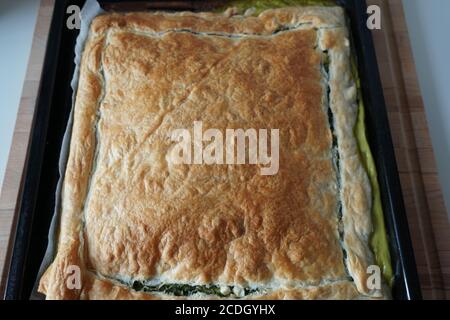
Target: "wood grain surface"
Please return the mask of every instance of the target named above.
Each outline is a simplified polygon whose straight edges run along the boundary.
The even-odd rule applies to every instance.
[[[450,299],[450,226],[439,183],[431,141],[428,131],[427,122],[412,55],[401,0],[368,0],[367,3],[380,5],[382,12],[382,29],[373,32],[377,55],[396,153],[413,245],[423,293],[424,299]],[[2,277],[0,285],[0,297],[2,297],[7,273],[7,267],[2,270],[3,265],[8,266],[11,250],[14,228],[17,217],[15,213],[19,205],[18,198],[21,186],[35,104],[45,52],[45,48],[53,7],[54,0],[42,0],[37,21],[27,73],[19,108],[10,154],[0,198],[0,273]]]
[[[20,191],[24,166],[26,158],[35,106],[36,99],[38,92],[43,64],[49,29],[53,10],[54,0],[41,0],[37,21],[36,23],[28,66],[22,92],[8,163],[6,168],[4,180],[0,196],[0,273],[2,276],[0,283],[0,298],[3,294],[7,272],[9,261],[11,251],[10,249],[14,238],[11,231],[15,230],[16,210],[19,206],[18,197]]]
[[[401,0],[369,0],[370,4],[378,4],[382,10],[382,30],[373,32],[379,66],[396,154],[415,255],[424,298],[429,299],[450,299],[450,226],[439,182],[431,141],[428,130],[426,116],[418,82]]]

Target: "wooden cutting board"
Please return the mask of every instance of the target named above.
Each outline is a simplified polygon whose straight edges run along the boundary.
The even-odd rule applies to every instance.
[[[382,10],[382,29],[373,33],[377,54],[378,61],[395,149],[415,255],[424,298],[429,299],[450,299],[450,226],[439,182],[431,141],[428,130],[426,116],[418,82],[401,0],[369,0],[368,3],[379,5]]]
[[[429,299],[450,299],[450,226],[440,187],[430,138],[428,132],[426,119],[408,36],[401,0],[368,0],[368,4],[378,4],[382,10],[382,29],[373,32],[377,55],[397,158],[412,239],[424,298]],[[0,197],[0,275],[4,262],[8,265],[12,246],[11,233],[17,218],[15,214],[29,139],[35,104],[45,52],[45,48],[54,0],[41,0],[28,69],[21,100],[8,164]],[[8,268],[4,268],[0,289],[0,297],[2,297]]]

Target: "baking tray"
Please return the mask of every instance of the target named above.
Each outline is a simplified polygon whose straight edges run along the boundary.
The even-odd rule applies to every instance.
[[[29,299],[34,286],[41,263],[47,247],[49,229],[55,206],[55,191],[59,177],[58,166],[62,141],[66,128],[72,104],[72,92],[70,84],[74,70],[74,47],[79,30],[70,30],[66,27],[67,7],[71,5],[83,6],[85,0],[57,0],[55,6],[48,41],[39,92],[36,104],[31,141],[28,152],[21,192],[18,199],[17,220],[13,250],[10,262],[5,294],[5,299]],[[352,32],[354,49],[357,57],[359,73],[366,112],[366,122],[369,140],[378,172],[379,182],[395,277],[393,288],[393,298],[401,300],[417,300],[422,298],[408,226],[389,126],[371,32],[366,26],[367,17],[365,0],[336,0],[337,3],[346,9]],[[105,9],[123,9],[124,3],[128,10],[162,9],[167,10],[191,10],[195,11],[208,9],[224,1],[110,1],[98,1]]]

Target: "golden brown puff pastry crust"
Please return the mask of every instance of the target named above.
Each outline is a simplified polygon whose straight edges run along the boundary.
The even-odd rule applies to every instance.
[[[346,299],[386,297],[384,290],[367,290],[367,267],[374,262],[368,243],[371,232],[371,192],[369,182],[360,161],[353,131],[357,114],[355,85],[351,77],[349,39],[341,8],[298,7],[264,11],[258,18],[207,13],[154,13],[104,14],[93,20],[82,58],[68,162],[63,184],[61,220],[56,257],[41,280],[40,289],[50,299],[155,299],[176,297],[156,292],[151,294],[133,291],[129,285],[135,280],[161,284],[215,285],[258,289],[246,298],[323,299]],[[203,121],[203,128],[280,129],[280,169],[276,176],[262,176],[255,165],[174,165],[169,155],[174,143],[170,139],[171,131],[181,128],[192,128],[194,121]],[[72,265],[80,266],[82,286],[80,290],[67,288],[67,268]],[[183,298],[211,298],[207,296],[196,295]],[[330,65],[324,68],[327,55]]]

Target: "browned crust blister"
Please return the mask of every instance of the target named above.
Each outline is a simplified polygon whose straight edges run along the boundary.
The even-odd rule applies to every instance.
[[[367,267],[374,262],[368,243],[372,229],[370,184],[360,161],[353,131],[357,115],[355,85],[351,75],[349,39],[342,8],[300,7],[268,10],[257,17],[249,17],[208,13],[155,13],[105,14],[93,19],[81,62],[79,85],[76,96],[70,152],[63,183],[61,218],[56,256],[41,280],[39,289],[50,299],[162,299],[181,298],[165,294],[136,292],[124,284],[136,280],[197,285],[247,287],[261,289],[243,298],[250,299],[357,299],[386,297],[386,292],[366,289]],[[171,130],[192,127],[194,121],[202,121],[205,128],[280,129],[280,170],[276,176],[260,176],[258,167],[249,165],[172,165],[169,154],[173,144],[169,139]],[[74,265],[81,269],[81,289],[69,289],[67,268]],[[329,107],[333,115],[340,159],[338,171],[333,156],[333,140],[328,117]],[[322,67],[325,53],[331,59],[327,77]],[[200,299],[217,297],[194,295],[186,298]],[[343,235],[339,234],[339,224],[343,224]],[[342,218],[336,213],[342,205]]]

